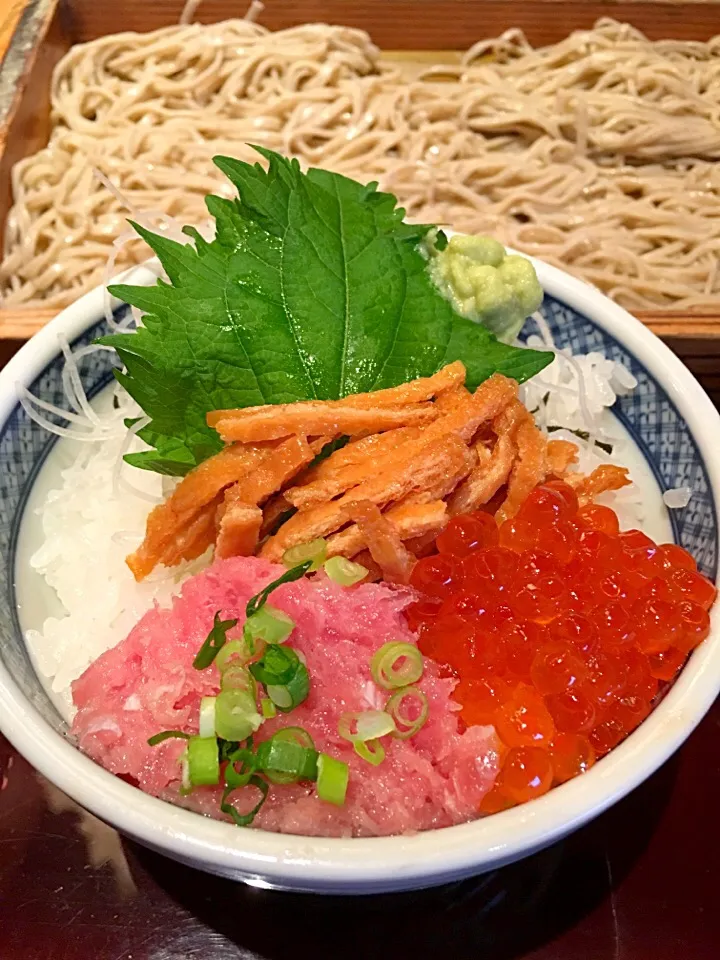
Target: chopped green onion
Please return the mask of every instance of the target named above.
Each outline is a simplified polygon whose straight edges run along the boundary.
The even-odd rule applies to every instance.
[[[262,684],[285,685],[294,675],[300,663],[297,653],[291,648],[278,645],[271,645],[266,650],[260,660],[251,664],[249,668],[252,675]]]
[[[307,697],[309,692],[309,675],[306,667],[296,652],[290,648],[278,645],[270,645],[260,660],[250,665],[250,670],[253,676],[264,685],[268,696],[279,710],[286,712],[301,704]]]
[[[313,749],[302,746],[296,742],[290,740],[274,737],[260,744],[256,753],[258,767],[263,770],[271,781],[278,784],[287,784],[296,782],[300,780],[315,780],[317,776],[317,761],[318,753]]]
[[[315,749],[314,741],[311,736],[304,728],[296,726],[282,727],[274,734],[274,739],[279,740],[284,740],[296,743],[311,750]]]
[[[410,686],[397,691],[389,699],[385,707],[386,711],[393,719],[397,728],[393,734],[397,738],[408,739],[417,733],[425,723],[428,717],[429,709],[427,697],[423,691],[416,687]],[[407,699],[414,701],[418,708],[417,716],[412,718],[403,710],[408,708],[403,702]]]
[[[252,653],[244,639],[236,639],[227,642],[217,654],[215,661],[217,668],[221,673],[231,667],[240,666],[245,666],[251,657]]]
[[[291,634],[295,625],[293,620],[283,612],[267,604],[247,619],[244,628],[244,636],[253,641],[260,639],[270,644],[276,644],[283,643]]]
[[[218,784],[220,779],[218,744],[215,737],[206,737],[194,736],[189,739],[187,748],[189,769],[189,779],[193,786]]]
[[[286,686],[276,685],[268,685],[266,689],[269,698],[275,707],[282,712],[289,712],[292,708],[292,695]]]
[[[336,556],[331,558],[325,562],[324,567],[327,576],[334,582],[344,586],[351,586],[363,580],[368,575],[368,569],[362,565],[340,556]]]
[[[244,786],[248,784],[257,767],[257,763],[255,755],[250,749],[236,749],[229,755],[227,765],[225,769],[225,782],[227,786],[235,789]],[[239,762],[241,765],[238,771],[237,766]]]
[[[277,711],[275,705],[269,697],[262,697],[260,703],[261,709],[261,713],[264,719],[272,719],[277,715]]]
[[[215,731],[217,736],[225,740],[242,741],[246,739],[260,727],[262,719],[257,711],[255,697],[248,690],[232,689],[222,691],[216,699],[215,718]]]
[[[179,730],[167,730],[154,735],[148,739],[147,743],[151,746],[154,746],[168,739],[175,738],[179,738],[189,740],[191,735]]]
[[[220,621],[220,611],[215,614],[213,626],[200,649],[193,662],[193,667],[199,671],[208,668],[213,662],[218,653],[226,643],[228,631],[237,625],[237,619]]]
[[[317,759],[317,794],[321,800],[340,806],[344,805],[349,776],[349,769],[347,764],[321,752]]]
[[[385,711],[375,710],[368,710],[363,712],[353,713],[348,712],[341,714],[338,725],[338,731],[341,737],[353,743],[375,740],[381,737],[394,732],[396,728],[394,721]]]
[[[387,643],[378,649],[371,660],[371,672],[374,682],[385,689],[390,690],[401,688],[416,683],[423,675],[423,657],[419,650],[411,644],[397,641]]]
[[[222,812],[232,817],[236,825],[243,827],[251,824],[267,798],[269,787],[268,783],[260,777],[252,774],[247,785],[255,787],[261,791],[261,798],[248,814],[239,814],[233,805],[227,801],[236,788],[229,786],[224,790],[220,806]]]
[[[354,743],[354,750],[360,757],[374,766],[380,765],[385,758],[385,749],[379,740],[369,740]]]
[[[246,619],[252,616],[264,606],[270,593],[283,584],[301,579],[310,569],[313,563],[309,560],[287,571],[274,581],[269,584],[261,591],[250,599],[246,606]]]
[[[203,697],[200,704],[199,719],[199,734],[201,738],[215,737],[215,709],[216,697]]]
[[[225,671],[221,673],[221,687],[222,691],[235,689],[246,690],[251,693],[254,700],[257,693],[257,685],[253,677],[247,668],[239,665],[228,667]]]
[[[282,561],[288,567],[292,568],[307,561],[311,562],[309,569],[310,572],[317,570],[321,566],[327,555],[327,544],[325,538],[317,538],[307,543],[298,545],[290,548],[283,554]]]

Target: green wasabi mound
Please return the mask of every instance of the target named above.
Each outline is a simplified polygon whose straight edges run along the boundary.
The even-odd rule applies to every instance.
[[[431,277],[440,291],[452,304],[456,311],[467,318],[482,323],[504,342],[513,342],[528,316],[538,309],[543,299],[543,293],[532,263],[522,256],[507,254],[501,243],[489,237],[457,235],[452,237],[442,251],[435,245],[428,245]]]

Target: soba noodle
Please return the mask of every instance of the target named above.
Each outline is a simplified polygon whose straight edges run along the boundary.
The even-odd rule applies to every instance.
[[[52,88],[53,131],[47,148],[17,164],[13,172],[14,205],[9,216],[0,284],[6,306],[41,302],[60,307],[99,281],[114,239],[125,231],[123,203],[92,175],[97,166],[145,216],[199,223],[207,218],[202,197],[209,192],[230,193],[210,159],[219,152],[255,160],[245,143],[258,143],[361,180],[376,180],[397,195],[410,217],[474,232],[490,232],[506,243],[558,265],[591,282],[627,307],[713,308],[720,302],[720,165],[720,37],[708,43],[650,42],[633,28],[608,19],[551,47],[534,50],[518,30],[474,45],[458,67],[432,68],[413,81],[383,61],[366,33],[344,27],[308,25],[271,33],[252,21],[234,20],[208,26],[182,24],[150,33],[112,35],[71,49],[55,70]],[[148,254],[140,243],[122,247],[115,261],[118,269]]]

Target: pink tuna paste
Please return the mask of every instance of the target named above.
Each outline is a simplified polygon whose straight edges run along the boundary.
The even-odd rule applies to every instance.
[[[296,625],[287,643],[305,655],[311,685],[308,699],[292,712],[264,723],[256,736],[256,743],[283,726],[303,726],[311,735],[317,748],[349,763],[350,778],[345,806],[337,807],[318,799],[312,785],[274,786],[253,825],[268,830],[315,836],[367,836],[399,834],[456,824],[476,817],[481,798],[491,787],[499,769],[497,740],[491,727],[472,727],[460,733],[456,703],[450,699],[456,681],[441,677],[437,665],[426,659],[421,686],[429,700],[429,719],[412,740],[385,739],[387,755],[377,768],[360,758],[338,732],[340,714],[384,706],[388,694],[372,682],[369,663],[374,651],[391,639],[416,643],[401,611],[414,599],[411,590],[373,583],[345,589],[320,575],[282,586],[272,593],[270,603],[288,614]],[[170,740],[151,748],[146,740],[161,730],[178,729],[197,734],[200,698],[219,692],[219,675],[215,665],[200,672],[191,665],[217,613],[243,622],[246,601],[285,569],[256,558],[236,558],[219,561],[186,582],[170,609],[155,608],[143,617],[125,640],[101,656],[72,686],[77,713],[71,730],[83,751],[114,774],[130,778],[148,793],[220,818],[219,788],[197,788],[186,798],[178,794],[182,740]]]

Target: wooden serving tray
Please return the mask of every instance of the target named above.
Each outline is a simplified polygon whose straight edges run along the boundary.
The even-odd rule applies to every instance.
[[[409,74],[428,63],[456,63],[460,52],[482,36],[493,36],[512,26],[521,27],[534,44],[555,43],[573,30],[589,28],[601,15],[629,21],[653,39],[706,40],[720,32],[720,3],[715,0],[614,0],[465,0],[273,0],[267,0],[261,22],[273,30],[312,21],[338,22],[368,30],[390,61],[400,62]],[[109,33],[129,30],[148,31],[178,21],[183,0],[163,0],[154,4],[139,0],[111,3],[106,0],[0,0],[0,57],[4,56],[0,78],[0,238],[11,200],[10,171],[14,162],[46,145],[49,133],[49,82],[53,67],[71,45]],[[698,375],[710,393],[720,400],[720,310],[716,313],[692,313],[639,311],[637,315],[672,347]],[[55,309],[0,309],[0,361],[56,314]],[[195,18],[207,23],[240,15],[244,0],[205,0]]]

